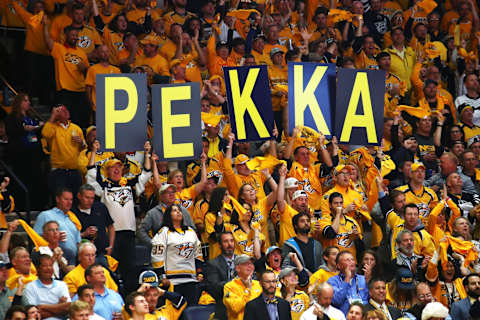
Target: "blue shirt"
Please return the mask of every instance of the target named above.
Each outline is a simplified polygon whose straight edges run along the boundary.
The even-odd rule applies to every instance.
[[[81,237],[80,232],[75,225],[65,213],[57,207],[44,211],[39,214],[36,220],[34,225],[34,229],[39,235],[43,235],[43,228],[44,224],[50,221],[56,221],[59,225],[59,231],[65,231],[67,235],[66,240],[59,243],[59,245],[64,251],[68,251],[69,255],[71,252],[75,257],[77,254],[77,243],[81,242]]]
[[[363,304],[367,304],[369,299],[368,287],[364,276],[355,274],[355,275],[349,283],[345,282],[345,274],[340,274],[330,278],[327,282],[333,287],[334,293],[331,305],[338,309],[339,309],[346,315],[348,311],[350,304],[355,301],[358,301]]]
[[[105,291],[103,295],[101,295],[95,292],[95,299],[96,299],[94,307],[94,312],[102,317],[107,320],[112,320],[112,312],[117,312],[121,313],[122,308],[124,304],[122,297],[116,292],[110,289],[106,288],[105,287]]]
[[[272,299],[267,298],[266,296],[262,294],[264,300],[266,304],[266,305],[270,320],[277,320],[279,319],[278,308],[277,309],[278,301],[276,297],[275,297]]]

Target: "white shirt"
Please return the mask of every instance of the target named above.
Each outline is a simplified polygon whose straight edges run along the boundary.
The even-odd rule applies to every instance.
[[[94,314],[89,316],[89,320],[105,320],[104,318],[95,313]]]
[[[474,125],[479,126],[480,126],[480,97],[476,99],[471,98],[466,95],[461,95],[463,96],[458,96],[455,100],[455,105],[457,109],[459,105],[465,103],[473,107],[474,109],[473,121]]]
[[[323,313],[327,315],[330,319],[331,320],[346,320],[345,316],[342,311],[330,305],[326,309],[325,307]],[[301,315],[300,320],[317,320],[317,316],[312,312],[315,310],[315,305],[313,305],[308,309]]]
[[[30,304],[34,305],[47,304],[58,304],[60,298],[65,297],[67,302],[71,302],[71,300],[67,285],[63,281],[53,280],[52,284],[46,285],[44,284],[38,279],[27,284],[23,293],[23,305]],[[60,320],[63,318],[54,317],[44,318],[47,320]]]

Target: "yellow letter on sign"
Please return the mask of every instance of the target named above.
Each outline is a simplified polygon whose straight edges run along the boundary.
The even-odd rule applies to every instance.
[[[378,143],[378,139],[376,133],[374,117],[368,82],[367,73],[365,72],[357,72],[348,106],[342,131],[340,138],[340,142],[349,142],[353,126],[354,127],[364,127],[366,130],[368,143],[374,144]],[[361,94],[363,109],[363,115],[356,114],[358,104],[360,99]]]
[[[118,123],[128,123],[133,119],[136,113],[138,104],[138,99],[137,90],[134,82],[129,77],[105,77],[105,149],[115,149],[115,125]],[[127,107],[121,110],[117,110],[115,107],[115,90],[122,90],[126,92],[128,97],[128,103]]]
[[[317,100],[315,96],[315,91],[328,68],[327,66],[317,66],[304,90],[303,77],[303,65],[294,65],[294,98],[295,108],[294,106],[295,114],[295,126],[301,126],[305,125],[304,118],[305,109],[309,106],[313,118],[317,127],[318,131],[325,135],[329,135],[331,134]]]
[[[232,102],[234,110],[235,120],[236,125],[237,139],[240,140],[246,139],[245,121],[244,120],[245,112],[248,112],[260,138],[266,138],[271,137],[251,97],[254,86],[260,70],[259,68],[252,68],[249,70],[242,92],[240,89],[237,70],[229,70],[232,96]]]
[[[162,115],[162,124],[163,142],[164,158],[171,158],[192,157],[194,154],[194,150],[193,143],[180,143],[174,144],[173,141],[172,128],[179,127],[190,127],[190,116],[187,114],[172,114],[172,101],[179,100],[187,100],[191,99],[191,86],[177,86],[175,87],[162,87],[161,97],[162,97],[161,105]]]

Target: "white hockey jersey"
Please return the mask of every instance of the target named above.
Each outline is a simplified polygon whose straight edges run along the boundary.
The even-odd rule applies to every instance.
[[[196,274],[195,259],[203,260],[201,244],[194,230],[190,227],[186,230],[181,232],[168,230],[168,227],[164,227],[152,238],[152,266],[156,269],[163,268],[167,278],[175,285],[188,282],[197,281]]]

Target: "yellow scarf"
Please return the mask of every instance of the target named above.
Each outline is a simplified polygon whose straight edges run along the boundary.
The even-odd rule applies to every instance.
[[[70,211],[69,211],[65,214],[67,214],[69,218],[75,225],[78,230],[81,231],[82,227],[81,223],[80,222],[74,213]]]

